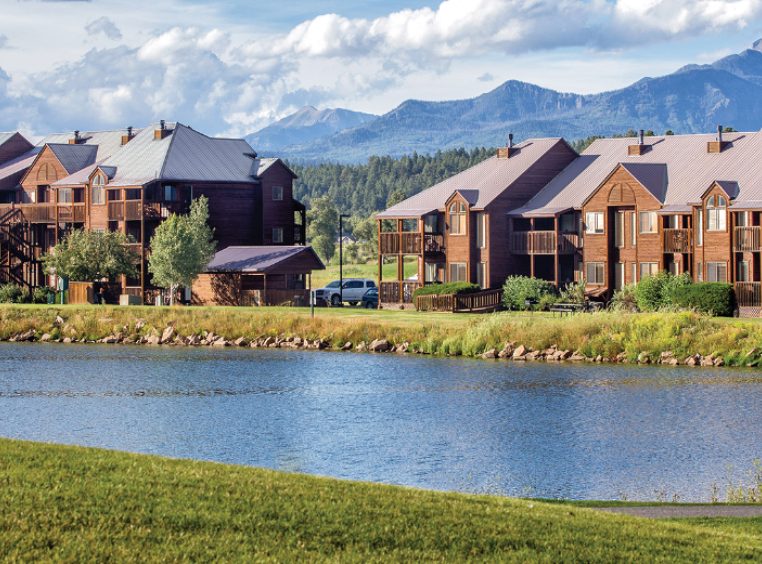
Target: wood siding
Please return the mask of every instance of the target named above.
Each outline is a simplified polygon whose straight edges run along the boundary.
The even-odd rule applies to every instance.
[[[283,244],[290,245],[294,244],[294,228],[293,177],[290,171],[279,162],[275,162],[261,175],[261,196],[262,202],[261,206],[262,244],[267,245],[273,244],[272,234],[274,228],[283,228]],[[273,200],[273,187],[282,186],[283,194],[282,201]]]

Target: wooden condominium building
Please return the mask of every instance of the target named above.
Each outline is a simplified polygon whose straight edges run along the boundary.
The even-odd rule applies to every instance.
[[[0,134],[0,283],[13,282],[34,287],[50,283],[42,268],[39,258],[72,229],[117,230],[126,233],[141,258],[138,277],[121,280],[121,292],[148,300],[154,292],[147,269],[150,240],[158,224],[172,213],[185,213],[193,199],[203,195],[209,199],[210,223],[220,250],[230,246],[284,246],[303,245],[305,241],[305,207],[293,198],[294,173],[278,158],[259,158],[245,140],[209,137],[182,124],[162,122],[146,128],[50,135],[34,146],[17,133]],[[305,283],[294,278],[293,284]]]
[[[560,140],[531,140],[518,146],[548,145],[555,149],[534,154],[521,168],[527,191],[516,191],[497,174],[490,176],[488,167],[507,169],[515,155],[502,148],[495,157],[380,213],[379,261],[389,261],[388,256],[417,256],[420,268],[414,279],[401,271],[398,280],[382,283],[382,302],[408,301],[412,289],[421,283],[462,280],[477,282],[486,288],[499,286],[507,274],[527,274],[559,284],[585,279],[589,295],[609,298],[614,290],[660,271],[690,274],[695,281],[718,281],[734,283],[742,315],[759,315],[762,310],[762,267],[760,263],[762,212],[762,132],[721,133],[711,134],[599,139],[577,156]],[[550,179],[526,172],[534,170],[550,172],[548,154],[564,155],[567,160]],[[500,191],[499,201],[512,200],[505,210],[482,204],[484,192]],[[435,256],[425,251],[429,239],[441,241]]]

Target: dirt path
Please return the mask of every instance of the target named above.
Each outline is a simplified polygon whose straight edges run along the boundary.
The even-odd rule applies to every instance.
[[[595,508],[596,510],[648,518],[679,518],[702,517],[762,517],[762,505],[696,505],[674,506],[664,505],[662,506],[607,507]]]

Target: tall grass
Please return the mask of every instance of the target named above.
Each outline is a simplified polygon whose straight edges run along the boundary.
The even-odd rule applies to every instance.
[[[492,348],[500,349],[509,341],[541,351],[553,345],[591,357],[600,356],[612,358],[623,353],[629,360],[635,360],[642,352],[655,357],[668,350],[681,360],[693,354],[722,356],[727,365],[754,365],[762,359],[762,324],[752,320],[722,320],[691,312],[659,313],[582,313],[561,318],[544,315],[518,315],[505,312],[480,316],[380,311],[362,312],[352,309],[321,309],[313,320],[307,310],[283,308],[191,308],[76,306],[28,306],[0,305],[0,338],[5,339],[31,329],[57,337],[93,340],[120,333],[125,337],[135,337],[161,333],[170,324],[183,336],[212,332],[230,339],[275,336],[323,339],[338,347],[346,343],[387,339],[393,343],[409,342],[413,350],[429,354],[477,356]],[[55,324],[59,315],[65,320],[61,327]],[[136,329],[137,320],[142,320],[142,328]]]

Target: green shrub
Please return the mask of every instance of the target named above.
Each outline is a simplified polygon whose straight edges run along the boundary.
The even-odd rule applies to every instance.
[[[24,289],[16,284],[11,283],[0,286],[0,303],[22,303],[24,295]],[[28,295],[28,290],[26,290],[26,294]]]
[[[511,276],[506,279],[503,288],[503,305],[510,310],[525,310],[529,308],[526,304],[527,300],[531,300],[538,305],[541,303],[546,307],[550,298],[555,298],[556,292],[555,288],[551,282],[535,278],[523,276]]]
[[[586,281],[583,277],[580,281],[568,283],[560,292],[560,300],[567,303],[584,304],[586,300]]]
[[[54,291],[46,286],[41,286],[34,289],[32,293],[32,303],[39,304],[47,304],[48,294]]]
[[[480,285],[466,282],[450,282],[452,283],[436,284],[432,284],[420,287],[414,291],[414,297],[425,295],[446,295],[472,293],[481,291]]]
[[[729,317],[733,316],[736,306],[735,293],[732,284],[712,282],[702,282],[679,287],[674,290],[672,297],[674,305],[681,308],[691,309],[712,315]]]
[[[636,312],[638,309],[636,295],[636,284],[629,284],[614,292],[610,305],[612,309],[619,311]]]
[[[674,305],[673,300],[673,296],[676,290],[680,288],[692,284],[690,274],[684,273],[678,276],[674,276],[668,272],[660,272],[655,275],[644,277],[635,287],[634,294],[639,311],[656,311]]]

